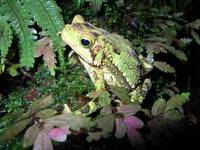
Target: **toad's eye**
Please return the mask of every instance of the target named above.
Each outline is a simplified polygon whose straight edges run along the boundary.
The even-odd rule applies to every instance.
[[[82,46],[87,47],[87,48],[91,46],[92,45],[92,41],[88,38],[87,37],[83,37],[82,36],[81,41]]]

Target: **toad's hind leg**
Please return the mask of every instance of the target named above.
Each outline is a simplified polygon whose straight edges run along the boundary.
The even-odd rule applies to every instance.
[[[148,92],[151,87],[152,83],[151,85],[151,80],[149,79],[145,79],[142,85],[137,87],[137,88],[130,93],[131,97],[131,101],[134,103],[139,104],[141,104],[145,98]]]

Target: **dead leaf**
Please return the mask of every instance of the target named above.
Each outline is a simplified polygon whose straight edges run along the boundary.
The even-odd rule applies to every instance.
[[[51,71],[53,71],[56,67],[55,63],[56,64],[57,63],[56,56],[54,52],[53,46],[52,45],[52,41],[48,38],[46,37],[37,41],[38,45],[35,53],[35,57],[38,57],[43,56],[43,59],[45,64],[48,68]],[[54,72],[52,72],[50,72],[52,73]]]

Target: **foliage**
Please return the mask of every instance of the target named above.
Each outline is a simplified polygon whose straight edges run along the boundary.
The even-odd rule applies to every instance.
[[[54,0],[50,0],[46,1],[42,0],[38,0],[33,3],[31,0],[24,0],[18,1],[10,0],[6,1],[2,0],[0,2],[1,3],[0,10],[0,15],[5,17],[0,19],[1,25],[7,27],[1,32],[5,33],[1,37],[0,47],[1,49],[1,63],[3,66],[5,62],[2,62],[6,55],[10,46],[12,38],[18,38],[19,42],[20,58],[20,63],[21,67],[29,68],[34,66],[34,55],[36,47],[36,43],[33,37],[34,33],[30,31],[34,29],[35,23],[40,26],[52,40],[54,49],[58,52],[59,56],[60,64],[63,68],[64,64],[64,58],[63,53],[64,49],[62,43],[57,35],[58,32],[61,31],[64,26],[64,22],[60,13],[61,9],[57,5]],[[56,66],[51,66],[51,70],[54,70]],[[4,40],[8,44],[4,45]],[[9,26],[10,25],[12,30],[13,31],[11,31]],[[6,21],[10,24],[8,25],[6,22]],[[13,37],[12,32],[14,32]],[[8,58],[8,60],[12,58]]]
[[[8,48],[11,46],[12,36],[12,31],[9,25],[6,21],[5,18],[1,17],[0,18],[0,26],[1,32],[0,30],[1,35],[0,42],[0,62],[1,60],[0,69],[0,74],[4,71],[5,65],[4,67],[5,61],[4,63],[5,59],[5,55],[6,56],[8,52]]]
[[[79,7],[82,6],[84,3],[89,2],[92,7],[93,7],[94,11],[95,12],[100,11],[101,7],[104,1],[105,2],[108,0],[74,0],[74,4],[75,4],[77,8],[81,8]]]
[[[200,38],[198,32],[199,34],[200,26],[200,19],[198,19],[190,23],[186,24],[186,29],[189,30],[190,30],[192,36],[195,41],[199,46],[200,44]]]
[[[178,12],[178,10],[183,10],[192,2],[190,0],[184,1],[132,1],[115,0],[111,2],[106,0],[75,0],[62,6],[64,17],[67,21],[77,13],[83,15],[93,24],[112,32],[116,32],[122,35],[131,41],[138,54],[144,55],[146,60],[152,64],[154,68],[150,75],[153,85],[153,92],[148,95],[144,101],[143,105],[135,105],[130,102],[130,96],[127,90],[119,87],[111,87],[106,91],[101,92],[93,91],[94,87],[92,83],[85,73],[83,68],[76,64],[65,64],[64,51],[63,45],[56,33],[61,31],[64,25],[62,17],[60,14],[61,10],[53,0],[36,0],[33,4],[31,0],[25,0],[15,1],[11,0],[5,1],[1,0],[0,32],[4,34],[0,39],[1,60],[0,69],[2,73],[9,62],[7,70],[11,75],[15,76],[18,74],[19,64],[10,64],[11,56],[7,48],[13,49],[12,43],[18,36],[21,54],[20,63],[20,67],[32,67],[34,62],[34,52],[36,57],[43,57],[44,63],[50,71],[51,75],[55,75],[55,70],[57,61],[57,57],[62,68],[65,65],[65,70],[61,69],[54,77],[50,76],[49,72],[40,66],[36,66],[37,72],[33,70],[34,76],[28,74],[30,79],[23,88],[20,86],[6,98],[2,98],[0,104],[3,105],[3,110],[6,114],[0,121],[0,143],[11,143],[13,139],[21,138],[19,146],[26,148],[33,146],[33,149],[52,149],[56,142],[63,142],[67,143],[80,135],[84,135],[83,139],[88,142],[97,141],[103,138],[115,137],[117,139],[128,138],[133,147],[140,149],[147,141],[153,145],[162,141],[162,136],[168,134],[173,135],[176,124],[180,122],[184,119],[184,111],[183,107],[189,100],[190,93],[186,92],[183,88],[179,89],[177,85],[177,64],[184,65],[187,61],[188,47],[192,44],[199,44],[199,19],[189,22],[184,17],[184,13]],[[85,110],[88,103],[90,104],[100,98],[98,111],[92,112],[89,116],[79,113]],[[30,32],[31,27],[35,29],[36,23],[46,34],[40,33],[39,39],[33,41],[33,37],[37,34]],[[146,128],[150,131],[144,134],[143,132]],[[5,11],[11,8],[15,10]],[[19,9],[19,13],[14,12]],[[63,3],[57,1],[58,4]],[[180,5],[184,5],[181,9]]]
[[[91,81],[87,79],[86,74],[82,71],[84,71],[82,67],[78,66],[70,65],[68,65],[68,67],[72,72],[67,71],[66,69],[65,73],[61,74],[55,78],[50,75],[48,71],[45,67],[40,67],[40,69],[33,77],[34,83],[30,83],[29,87],[27,88],[23,88],[21,87],[9,95],[8,98],[2,100],[2,102],[4,106],[4,111],[8,113],[21,113],[26,111],[29,104],[30,105],[36,99],[38,99],[45,95],[51,94],[55,99],[55,105],[54,107],[62,106],[62,105],[67,103],[71,110],[76,110],[86,102],[87,102],[87,100],[84,96],[80,95],[85,92],[90,91],[94,89],[94,87]]]

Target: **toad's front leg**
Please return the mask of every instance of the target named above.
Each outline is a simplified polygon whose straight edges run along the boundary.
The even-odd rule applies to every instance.
[[[110,95],[106,89],[105,83],[104,76],[102,69],[101,69],[97,67],[93,67],[87,63],[82,60],[80,60],[82,64],[83,64],[87,71],[95,86],[96,90],[88,94],[92,99],[90,102],[78,110],[77,109],[76,113],[86,115],[88,115],[103,107],[110,105],[111,102]]]

